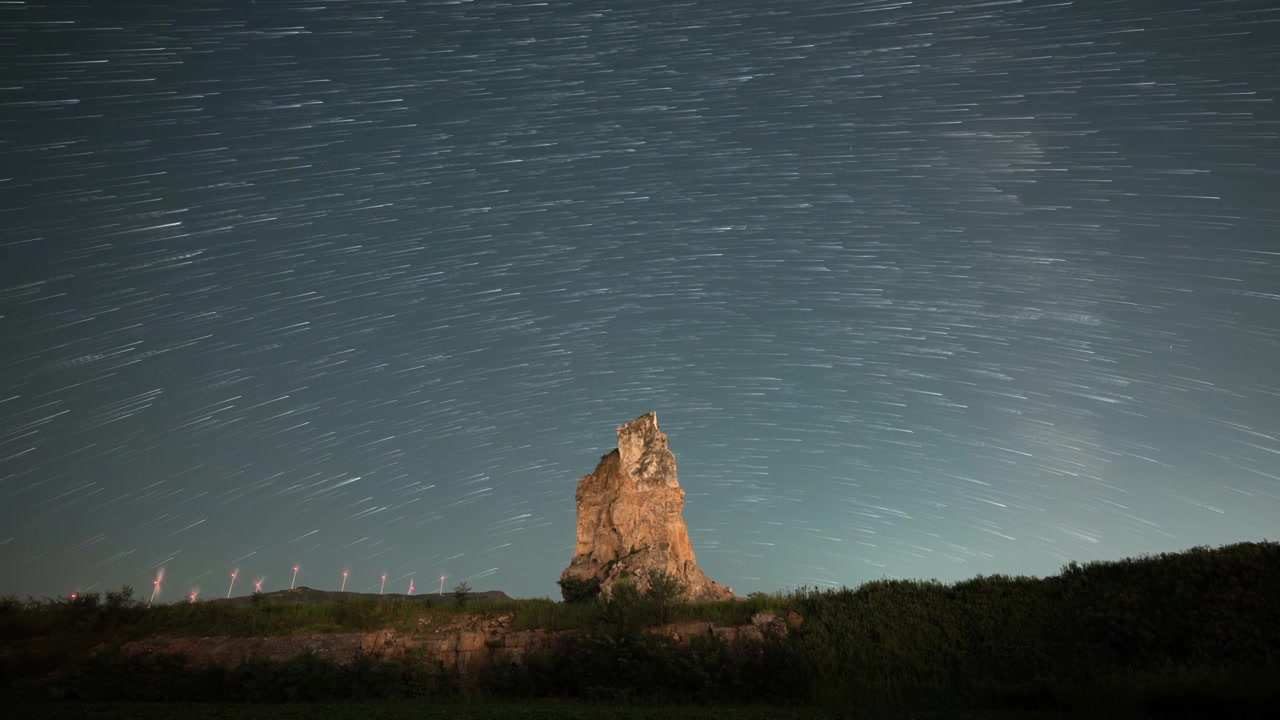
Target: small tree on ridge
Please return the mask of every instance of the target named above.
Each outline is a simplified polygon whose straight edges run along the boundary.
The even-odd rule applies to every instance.
[[[471,591],[469,584],[465,582],[459,582],[453,589],[453,597],[458,606],[464,606],[468,599],[468,596]]]

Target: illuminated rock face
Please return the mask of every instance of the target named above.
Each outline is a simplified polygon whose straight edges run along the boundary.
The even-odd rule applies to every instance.
[[[582,631],[512,630],[512,615],[452,615],[420,618],[416,629],[390,628],[370,632],[303,634],[267,637],[237,636],[192,637],[176,636],[155,636],[127,642],[120,649],[128,656],[160,654],[183,656],[188,668],[235,668],[251,660],[287,661],[307,651],[344,665],[369,657],[395,662],[424,656],[451,672],[456,671],[465,685],[483,678],[496,665],[521,665],[528,656],[562,651]],[[771,637],[783,638],[805,621],[792,611],[787,617],[766,613],[755,613],[747,625],[725,626],[706,621],[673,623],[650,628],[650,632],[671,638],[677,645],[687,647],[695,637],[714,637],[732,643],[736,640],[759,641]],[[95,654],[109,649],[104,643],[91,651]]]
[[[577,538],[575,555],[561,579],[597,579],[606,595],[617,580],[630,576],[641,591],[647,587],[649,572],[663,569],[685,584],[690,600],[714,600],[734,598],[731,589],[714,582],[698,567],[683,515],[684,491],[679,485],[674,454],[669,450],[667,436],[659,430],[655,413],[649,413],[617,428],[618,448],[601,458],[594,472],[581,478],[577,490]]]

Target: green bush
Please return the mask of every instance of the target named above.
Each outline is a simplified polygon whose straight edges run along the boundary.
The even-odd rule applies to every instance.
[[[565,603],[576,603],[593,602],[601,593],[601,584],[599,578],[585,578],[565,577],[558,581]]]
[[[727,643],[715,637],[699,637],[682,647],[669,638],[645,633],[618,633],[616,627],[602,625],[572,639],[560,652],[528,655],[521,665],[495,664],[483,678],[481,690],[497,697],[582,699],[613,703],[647,702],[739,704],[753,702],[800,702],[808,699],[809,684],[804,681],[805,666],[785,641]]]
[[[657,612],[659,622],[668,623],[673,608],[687,600],[688,590],[678,577],[664,570],[656,570],[649,573],[648,578],[648,585],[644,594],[645,599],[653,605]]]
[[[621,578],[611,586],[608,596],[602,595],[597,598],[600,609],[597,630],[614,638],[637,637],[644,628],[653,624],[656,619],[653,605],[644,598],[630,578]]]

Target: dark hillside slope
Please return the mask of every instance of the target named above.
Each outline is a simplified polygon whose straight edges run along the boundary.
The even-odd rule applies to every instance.
[[[1271,542],[1240,544],[1110,562],[1067,565],[1059,576],[1044,578],[980,577],[949,586],[933,582],[879,581],[852,590],[800,592],[796,607],[807,620],[800,642],[821,694],[848,700],[917,701],[930,694],[949,699],[963,697],[985,705],[994,698],[1033,700],[1062,692],[1125,691],[1148,685],[1212,685],[1260,674],[1280,680],[1280,545]]]

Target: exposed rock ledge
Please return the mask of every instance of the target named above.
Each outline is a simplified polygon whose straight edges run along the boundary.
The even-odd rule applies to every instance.
[[[428,659],[440,662],[446,670],[457,672],[462,679],[472,678],[496,662],[521,664],[527,654],[562,649],[579,631],[511,630],[509,615],[492,618],[467,616],[437,627],[424,625],[414,631],[381,630],[372,632],[288,635],[277,637],[189,637],[161,636],[129,642],[122,649],[130,655],[160,653],[183,654],[191,667],[220,666],[230,668],[255,657],[281,662],[309,650],[344,665],[363,655],[395,661],[412,651],[424,652]],[[769,613],[756,613],[746,626],[722,626],[707,622],[688,622],[668,624],[653,628],[650,632],[672,638],[679,645],[687,644],[695,636],[713,636],[728,642],[762,640],[769,636],[784,637],[804,621],[793,612],[784,617]]]

